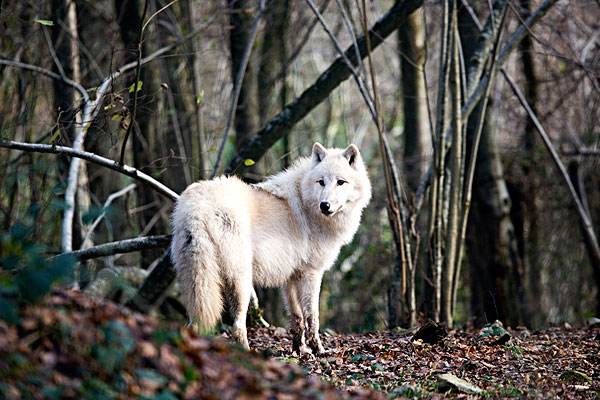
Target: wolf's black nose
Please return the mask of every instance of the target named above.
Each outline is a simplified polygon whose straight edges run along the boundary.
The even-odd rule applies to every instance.
[[[330,203],[328,202],[321,202],[320,204],[320,208],[323,213],[328,213],[330,210]]]

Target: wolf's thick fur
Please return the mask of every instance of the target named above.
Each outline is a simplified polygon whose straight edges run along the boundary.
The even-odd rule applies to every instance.
[[[173,237],[171,251],[184,302],[191,320],[205,328],[213,327],[221,316],[224,303],[228,302],[235,320],[233,328],[234,337],[248,349],[245,321],[253,285],[284,288],[292,335],[294,351],[306,351],[305,338],[313,352],[321,354],[324,350],[318,335],[319,326],[318,305],[322,274],[332,266],[342,246],[350,242],[358,228],[362,212],[371,198],[371,187],[364,164],[357,147],[352,145],[345,149],[326,149],[317,142],[313,147],[312,157],[297,160],[292,167],[256,185],[247,185],[237,178],[224,177],[192,184],[183,193],[177,203],[172,219]]]

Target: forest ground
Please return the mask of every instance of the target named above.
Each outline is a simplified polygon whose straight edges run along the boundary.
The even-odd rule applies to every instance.
[[[284,328],[254,328],[248,333],[253,352],[247,352],[221,338],[199,337],[180,324],[163,322],[131,311],[114,303],[90,298],[78,292],[56,290],[39,304],[21,307],[18,321],[12,325],[0,320],[0,398],[66,399],[127,399],[134,398],[167,400],[180,398],[207,399],[249,398],[256,399],[304,399],[451,398],[598,398],[600,391],[600,328],[569,329],[565,327],[532,332],[524,329],[509,331],[495,325],[478,332],[450,331],[448,335],[431,335],[424,340],[439,339],[435,345],[414,339],[413,331],[341,335],[324,332],[322,341],[330,353],[320,359],[308,354],[298,358],[292,355],[289,335]]]
[[[455,330],[437,344],[427,344],[420,340],[413,340],[414,331],[396,332],[389,331],[346,335],[322,335],[323,341],[330,354],[319,359],[309,356],[299,358],[290,356],[291,340],[282,328],[255,329],[250,332],[251,346],[285,362],[297,363],[307,371],[338,387],[365,387],[384,392],[391,397],[427,398],[438,397],[545,398],[600,398],[600,328],[573,329],[565,327],[534,331],[525,329],[505,331],[496,325],[486,329],[468,332]],[[458,387],[439,377],[442,374],[451,374],[466,381]]]

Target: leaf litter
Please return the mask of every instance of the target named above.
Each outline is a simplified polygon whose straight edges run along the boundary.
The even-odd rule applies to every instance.
[[[600,396],[600,328],[590,326],[579,329],[564,327],[536,331],[507,329],[493,324],[481,330],[450,330],[436,329],[435,344],[430,344],[412,330],[340,335],[327,330],[321,337],[328,352],[324,357],[292,354],[290,334],[281,327],[249,329],[250,344],[254,351],[247,352],[221,337],[211,338],[197,336],[190,329],[133,312],[111,302],[98,300],[70,291],[55,291],[40,304],[26,307],[18,324],[10,325],[0,320],[0,398],[65,399],[91,398],[98,399],[295,399],[462,398],[521,398],[594,399]]]

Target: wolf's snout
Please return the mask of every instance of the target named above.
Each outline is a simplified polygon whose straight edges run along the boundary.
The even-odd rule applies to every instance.
[[[323,214],[328,215],[332,214],[330,202],[321,202],[320,204],[320,208]]]

